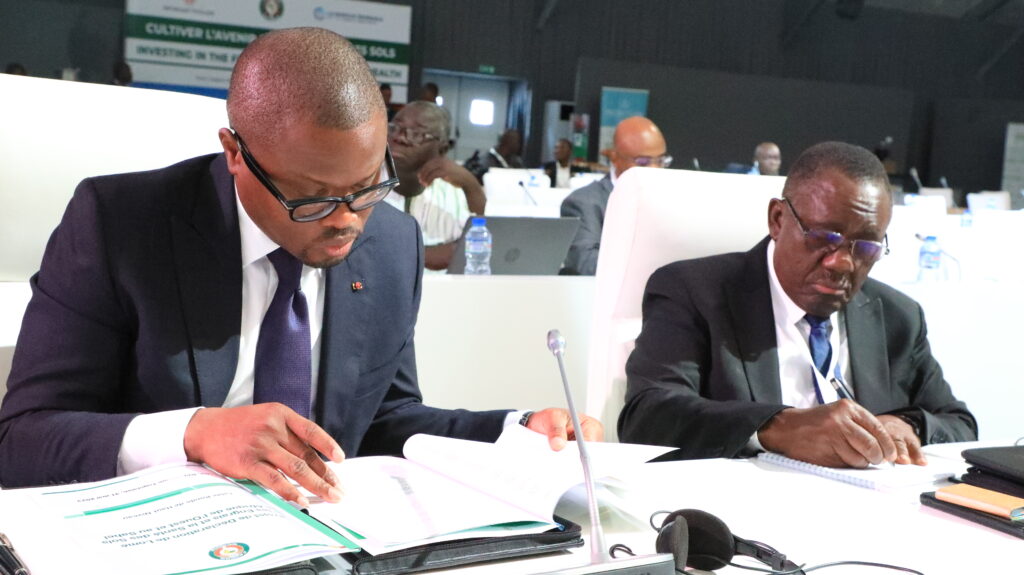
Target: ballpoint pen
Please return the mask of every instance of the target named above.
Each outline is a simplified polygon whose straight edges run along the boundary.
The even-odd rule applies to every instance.
[[[857,403],[852,394],[846,386],[845,383],[836,377],[832,377],[829,381],[831,385],[841,399],[846,399],[851,401]],[[895,462],[889,462],[890,467],[895,467]]]
[[[5,575],[30,575],[30,572],[21,560],[10,541],[4,534],[0,533],[0,570]]]

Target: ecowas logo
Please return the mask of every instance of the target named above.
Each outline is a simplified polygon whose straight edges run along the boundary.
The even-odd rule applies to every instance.
[[[240,558],[247,554],[249,550],[249,546],[243,543],[234,542],[217,546],[210,550],[209,555],[213,558],[223,560],[232,560]]]
[[[275,20],[281,17],[284,11],[284,5],[283,0],[261,0],[259,10],[263,17],[268,20]]]

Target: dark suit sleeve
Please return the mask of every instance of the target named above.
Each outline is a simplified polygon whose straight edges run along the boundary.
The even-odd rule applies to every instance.
[[[643,301],[643,327],[626,365],[627,383],[626,402],[617,424],[622,441],[670,446],[680,448],[668,456],[684,459],[739,456],[752,434],[785,406],[753,402],[742,364],[735,349],[735,339],[721,294],[695,289],[691,283],[707,279],[707,271],[691,267],[684,274],[676,263],[656,271],[648,282]]]
[[[7,393],[0,411],[0,482],[5,486],[25,486],[101,479],[116,475],[117,456],[125,429],[136,413],[116,413],[120,407],[120,384],[129,368],[130,312],[119,303],[107,260],[108,243],[102,232],[100,201],[89,179],[79,185],[61,222],[50,239],[39,272],[30,280],[33,294],[26,311],[13,360]]]
[[[922,443],[926,444],[977,440],[978,434],[977,422],[964,403],[955,398],[940,366],[931,353],[927,337],[927,327],[922,308],[907,297],[907,303],[900,305],[889,303],[885,320],[888,334],[893,385],[903,395],[898,399],[908,406],[891,410],[886,413],[909,416],[918,424]],[[910,342],[904,346],[899,342]]]
[[[562,217],[577,217],[581,220],[579,228],[570,246],[565,265],[564,273],[571,275],[595,275],[600,246],[603,222],[599,204],[587,195],[587,188],[581,188],[565,198],[561,205],[560,212]]]
[[[415,284],[412,294],[414,312],[410,322],[406,342],[393,361],[397,370],[359,448],[359,455],[399,455],[406,440],[416,433],[421,433],[480,441],[494,441],[501,434],[505,417],[509,410],[482,411],[478,412],[459,409],[453,410],[436,408],[425,405],[418,384],[413,337],[413,328],[421,297],[424,249],[422,243],[422,235],[417,224],[415,231],[418,253]]]

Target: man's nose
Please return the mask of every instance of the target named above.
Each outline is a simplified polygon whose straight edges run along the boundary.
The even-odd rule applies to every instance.
[[[856,264],[852,255],[852,245],[847,243],[842,245],[825,255],[822,262],[825,267],[836,272],[851,273],[855,270]]]

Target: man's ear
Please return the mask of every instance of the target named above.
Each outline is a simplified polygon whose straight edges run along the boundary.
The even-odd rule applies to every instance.
[[[785,215],[784,213],[787,208],[784,204],[784,200],[776,198],[770,200],[768,207],[768,221],[769,235],[773,240],[777,240],[781,233],[782,225],[782,219]]]
[[[221,128],[218,132],[218,137],[222,146],[229,170],[234,176],[243,169],[244,162],[239,151],[237,142],[232,131],[227,128]]]

